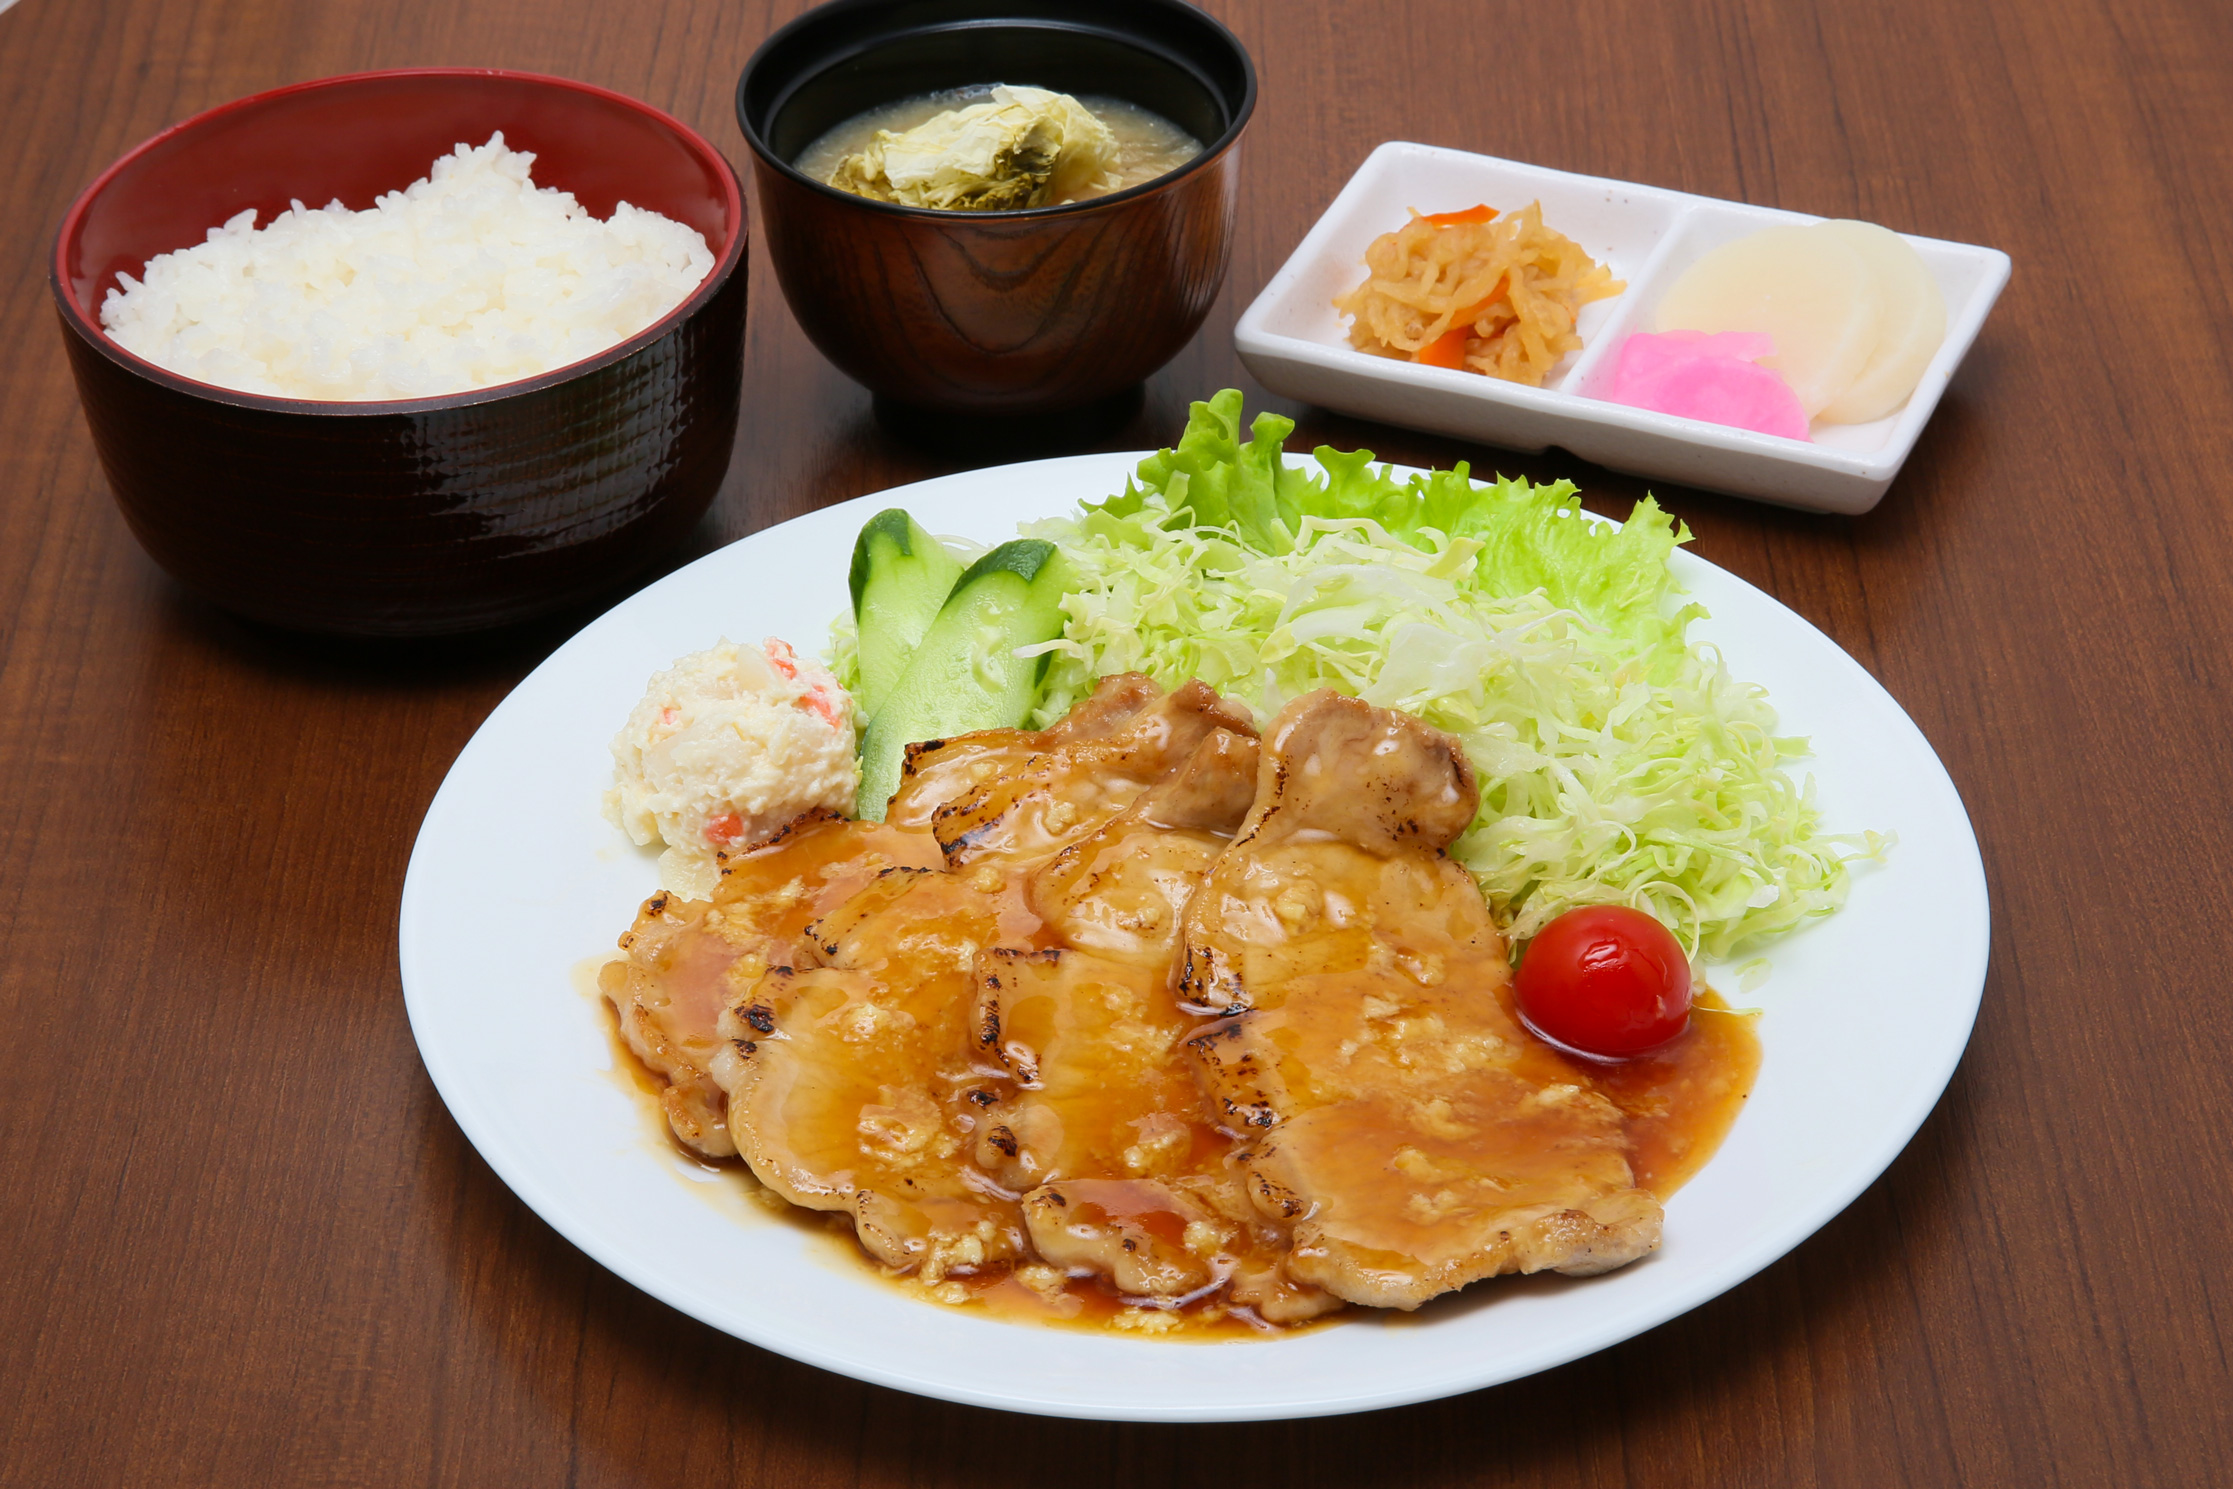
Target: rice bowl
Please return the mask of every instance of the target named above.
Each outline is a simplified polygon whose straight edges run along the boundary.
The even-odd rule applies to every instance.
[[[223,104],[144,141],[98,176],[63,215],[49,281],[93,443],[120,509],[148,554],[193,592],[240,615],[294,629],[369,636],[453,634],[515,622],[612,592],[647,571],[686,537],[717,494],[734,450],[741,393],[748,237],[742,187],[721,152],[686,124],[633,98],[571,80],[472,67],[364,73],[303,83]],[[469,391],[409,399],[313,400],[247,392],[180,375],[126,349],[99,326],[106,288],[252,206],[266,222],[300,200],[367,208],[463,141],[484,141],[501,128],[510,147],[536,154],[536,176],[603,218],[623,199],[683,224],[704,238],[715,265],[673,310],[611,347],[547,372]]]

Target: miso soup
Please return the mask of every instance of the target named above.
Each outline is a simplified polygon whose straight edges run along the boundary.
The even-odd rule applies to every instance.
[[[1080,95],[1075,100],[1104,124],[1115,138],[1115,158],[1093,178],[1040,204],[1050,206],[1100,197],[1148,182],[1185,164],[1201,153],[1203,143],[1161,115],[1123,99],[1099,95]],[[996,84],[985,84],[912,96],[865,111],[838,124],[811,143],[794,162],[797,169],[816,180],[830,185],[845,161],[867,149],[880,130],[901,136],[944,114],[991,101]]]

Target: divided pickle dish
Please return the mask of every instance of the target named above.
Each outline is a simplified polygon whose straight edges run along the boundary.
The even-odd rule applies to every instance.
[[[1610,402],[1595,395],[1609,383],[1619,346],[1632,331],[1645,330],[1662,294],[1687,267],[1712,248],[1765,227],[1812,223],[1819,218],[1407,142],[1389,142],[1373,152],[1236,324],[1235,345],[1242,362],[1268,390],[1345,413],[1528,452],[1555,445],[1615,470],[1811,510],[1857,514],[1873,508],[1895,478],[2010,275],[2010,259],[1999,250],[1902,234],[1936,279],[1947,308],[1946,336],[1905,405],[1871,424],[1817,425],[1813,442],[1801,442]],[[1545,225],[1571,237],[1628,286],[1623,293],[1583,306],[1576,326],[1583,343],[1538,389],[1465,371],[1399,361],[1353,349],[1332,300],[1358,283],[1369,243],[1405,222],[1408,208],[1435,213],[1483,203],[1508,211],[1540,200]]]

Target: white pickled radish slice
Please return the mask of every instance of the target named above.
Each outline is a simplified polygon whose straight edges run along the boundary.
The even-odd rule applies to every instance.
[[[1764,332],[1773,338],[1777,354],[1762,361],[1789,383],[1810,419],[1849,388],[1868,362],[1878,340],[1884,300],[1867,262],[1841,238],[1804,227],[1776,227],[1763,230],[1709,251],[1680,276],[1658,304],[1656,330],[1739,331]]]
[[[1875,224],[1853,220],[1833,220],[1816,225],[1812,231],[1837,237],[1855,250],[1869,266],[1882,292],[1885,306],[1878,345],[1852,385],[1821,409],[1823,422],[1843,424],[1866,423],[1886,416],[1907,400],[1944,339],[1947,313],[1939,287],[1918,253],[1896,233]]]

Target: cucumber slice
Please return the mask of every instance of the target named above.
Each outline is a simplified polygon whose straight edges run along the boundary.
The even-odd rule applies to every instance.
[[[1026,538],[1005,543],[978,560],[959,579],[880,709],[873,715],[861,741],[860,817],[880,822],[899,783],[907,745],[977,730],[1021,725],[1037,698],[1048,656],[1017,658],[1014,650],[1061,636],[1067,576],[1054,544]]]
[[[850,587],[857,627],[858,684],[853,692],[863,718],[872,718],[899,679],[963,570],[959,561],[902,509],[887,509],[866,523],[857,538],[850,574]]]

